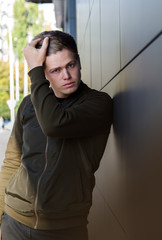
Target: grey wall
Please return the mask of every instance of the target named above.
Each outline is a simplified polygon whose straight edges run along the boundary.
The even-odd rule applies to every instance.
[[[82,64],[82,78],[89,86],[109,93],[114,100],[114,121],[110,135],[100,167],[96,174],[96,185],[93,195],[93,206],[90,213],[89,220],[89,234],[90,240],[145,240],[162,239],[162,123],[162,0],[76,0],[77,16],[77,38]]]

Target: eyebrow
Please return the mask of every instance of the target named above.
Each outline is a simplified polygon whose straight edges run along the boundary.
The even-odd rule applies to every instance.
[[[49,72],[51,72],[57,69],[60,69],[64,67],[63,65],[63,67],[59,66],[57,67],[56,67],[49,69]],[[77,59],[73,59],[69,61],[65,66],[66,67],[71,63],[73,62],[77,62]]]

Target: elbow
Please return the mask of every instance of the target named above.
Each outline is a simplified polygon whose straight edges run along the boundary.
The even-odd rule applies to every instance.
[[[53,125],[47,125],[49,126],[46,125],[42,127],[41,127],[43,134],[48,137],[56,137],[54,138],[58,137],[56,138],[60,137],[61,133],[61,131],[59,131],[58,127],[56,127]]]

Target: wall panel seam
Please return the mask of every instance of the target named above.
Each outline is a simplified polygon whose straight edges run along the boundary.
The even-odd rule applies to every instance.
[[[126,231],[120,222],[113,210],[106,200],[102,193],[102,192],[97,184],[96,183],[96,188],[100,194],[100,195],[103,199],[105,204],[108,208],[114,218],[121,228],[124,233],[126,233]]]
[[[101,37],[101,1],[99,1],[99,12],[100,26],[100,71],[101,75],[100,73],[101,79],[101,87],[102,85],[102,69],[101,71],[102,67],[102,50]]]
[[[90,1],[88,1],[89,3],[89,12],[87,20],[85,27],[85,29],[81,43],[80,50],[81,51],[83,46],[86,34],[88,26],[88,24],[90,21],[91,14],[92,8],[90,8]],[[93,8],[93,3],[92,6]],[[93,1],[94,3],[94,0]]]
[[[104,89],[113,79],[117,77],[117,75],[118,75],[130,64],[141,54],[154,42],[162,35],[162,29],[155,37],[140,50],[132,59],[117,72],[113,77],[109,80],[108,81],[100,90]]]
[[[120,70],[121,68],[121,11],[120,13],[121,9],[120,8],[121,8],[120,4],[120,0],[119,0],[119,42],[120,54],[119,52],[120,56]]]

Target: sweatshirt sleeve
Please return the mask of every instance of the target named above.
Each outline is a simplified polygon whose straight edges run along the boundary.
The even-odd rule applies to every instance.
[[[7,147],[5,154],[5,158],[1,167],[0,176],[0,224],[1,222],[1,217],[4,211],[4,207],[5,189],[6,185],[10,177],[13,175],[20,165],[21,158],[21,154],[22,136],[22,128],[20,118],[20,110],[19,108],[16,118],[10,137],[8,142]]]
[[[37,67],[28,72],[31,80],[31,99],[34,106],[36,112],[37,118],[44,134],[51,137],[69,138],[90,136],[98,133],[109,132],[112,119],[112,100],[108,94],[97,91],[93,91],[93,94],[89,94],[87,98],[79,104],[65,109],[61,107],[56,98],[49,88],[49,83],[46,79],[44,73],[43,67]]]

